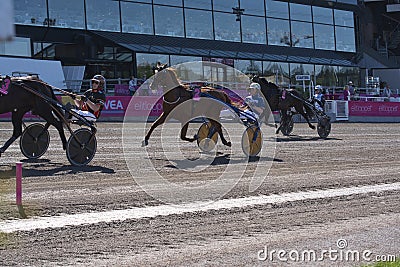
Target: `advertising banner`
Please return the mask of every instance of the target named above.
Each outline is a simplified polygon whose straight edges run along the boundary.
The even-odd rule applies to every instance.
[[[395,117],[400,116],[400,102],[375,102],[365,101],[367,102],[359,101],[349,101],[349,116],[376,117]]]

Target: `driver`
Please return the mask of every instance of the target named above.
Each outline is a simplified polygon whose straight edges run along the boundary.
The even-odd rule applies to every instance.
[[[256,83],[252,82],[248,88],[249,97],[248,95],[245,99],[245,101],[255,113],[257,120],[259,116],[259,115],[263,113],[266,107],[266,105],[264,99],[259,93],[261,89],[261,88],[260,84]]]
[[[324,110],[325,98],[323,93],[322,92],[322,86],[320,85],[316,85],[315,88],[315,93],[313,97],[313,100],[315,108],[319,111],[323,111]]]
[[[105,102],[106,98],[104,92],[103,92],[106,80],[102,75],[95,75],[91,80],[92,88],[88,90],[82,95],[78,95],[73,97],[75,105],[77,106],[78,110],[73,110],[90,121],[95,121],[99,118]]]

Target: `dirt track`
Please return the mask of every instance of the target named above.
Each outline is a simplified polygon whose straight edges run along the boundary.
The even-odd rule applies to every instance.
[[[42,265],[128,266],[149,264],[160,265],[248,265],[281,266],[283,261],[259,261],[256,253],[267,245],[272,249],[328,249],[335,246],[338,238],[346,238],[351,249],[372,250],[374,254],[394,254],[400,257],[400,201],[397,190],[382,193],[374,193],[264,205],[247,206],[242,208],[222,209],[103,223],[4,234],[0,233],[0,265]],[[215,174],[223,173],[229,164],[245,169],[245,176],[222,198],[228,199],[314,190],[400,182],[400,134],[397,124],[361,124],[340,123],[332,125],[332,132],[327,140],[319,140],[316,133],[303,124],[296,124],[292,137],[278,136],[274,160],[263,158],[247,162],[240,153],[230,154],[229,149],[223,147],[210,166],[199,172],[180,171],[178,161],[172,162],[158,154],[160,143],[156,138],[150,140],[148,153],[131,155],[136,163],[145,157],[149,157],[155,168],[172,183],[188,187],[212,181]],[[15,161],[23,161],[23,192],[25,213],[29,216],[49,216],[162,205],[161,201],[148,195],[133,179],[126,163],[122,147],[122,123],[99,123],[97,137],[98,145],[96,157],[88,166],[81,168],[70,166],[56,133],[52,128],[50,149],[41,159],[34,161],[24,160],[16,142],[0,157],[0,221],[20,216],[14,204],[15,170]],[[258,164],[267,164],[272,163],[269,174],[259,188],[253,192],[249,192],[249,179]],[[176,154],[184,153],[187,158],[194,158],[198,156],[196,145],[180,142]],[[0,139],[3,144],[11,131],[9,123],[0,123]],[[332,266],[332,261],[326,260],[319,262],[304,262],[304,266]],[[341,266],[360,266],[359,262],[342,262],[334,264]],[[154,180],[154,191],[163,191],[162,187]],[[272,136],[265,136],[266,141],[271,141]],[[130,168],[141,169],[141,165]]]

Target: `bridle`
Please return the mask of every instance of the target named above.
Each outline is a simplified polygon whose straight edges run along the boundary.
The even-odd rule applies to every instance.
[[[166,100],[165,95],[165,93],[162,98],[164,103],[171,105],[177,104],[181,99],[180,93],[178,96],[176,100],[170,101]],[[154,73],[156,73],[156,74],[164,70],[165,72],[166,64],[161,67],[157,68],[154,69]],[[167,93],[171,92],[173,90],[180,90],[175,88],[170,90]],[[164,92],[166,86],[160,85],[162,87]],[[168,75],[172,75],[170,74],[168,73]],[[159,86],[158,84],[156,85]],[[154,80],[153,81],[154,83]]]

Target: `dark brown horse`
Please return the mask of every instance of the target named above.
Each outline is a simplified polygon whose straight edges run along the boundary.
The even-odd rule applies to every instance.
[[[278,86],[262,77],[255,76],[252,79],[253,82],[259,83],[261,87],[261,91],[268,103],[271,111],[279,111],[281,116],[281,120],[285,120],[289,110],[294,107],[297,113],[304,117],[308,124],[311,129],[315,129],[315,126],[311,124],[310,120],[313,115],[313,112],[310,107],[304,104],[304,101],[306,101],[299,92],[293,89],[288,89],[280,90]],[[267,108],[264,115],[263,113],[262,116],[266,116],[267,119],[270,115]],[[279,127],[275,133],[279,133],[281,127]]]
[[[54,108],[39,95],[42,95],[57,102],[58,101],[51,87],[51,86],[36,78],[28,76],[29,77],[7,77],[0,80],[4,90],[0,96],[0,114],[11,112],[12,114],[13,134],[0,149],[0,156],[22,133],[22,120],[24,115],[29,111],[43,118],[49,125],[53,125],[58,131],[62,141],[64,150],[65,150],[67,141],[63,129],[63,124],[61,118],[63,116],[63,112],[60,108],[55,106]]]
[[[163,112],[160,116],[151,126],[149,131],[146,135],[144,141],[142,142],[142,146],[148,145],[148,141],[152,133],[156,127],[164,123],[169,116],[174,118],[181,122],[182,126],[180,137],[183,140],[191,142],[198,140],[196,134],[192,139],[186,136],[190,120],[200,116],[208,119],[211,123],[211,129],[218,133],[224,145],[231,146],[231,142],[229,142],[224,138],[221,125],[218,121],[223,104],[217,103],[217,101],[228,104],[232,104],[231,100],[225,92],[216,90],[210,87],[201,87],[198,93],[202,96],[208,96],[206,97],[201,97],[198,101],[192,100],[195,96],[196,93],[187,85],[181,83],[177,76],[176,71],[172,68],[168,68],[164,65],[156,69],[157,74],[155,76],[150,86],[152,90],[156,90],[159,88],[163,88]],[[188,109],[181,112],[175,112],[171,114],[171,112],[186,101],[188,105]],[[214,101],[209,99],[217,99]]]

